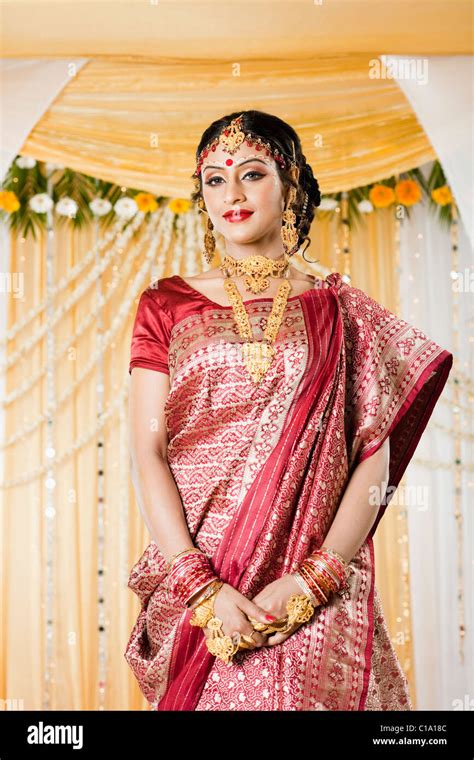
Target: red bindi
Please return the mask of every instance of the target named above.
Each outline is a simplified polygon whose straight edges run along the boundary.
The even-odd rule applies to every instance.
[[[231,166],[233,164],[233,160],[229,158],[225,160],[227,161],[225,162],[227,166]]]

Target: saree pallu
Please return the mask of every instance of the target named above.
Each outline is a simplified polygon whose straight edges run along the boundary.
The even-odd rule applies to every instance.
[[[153,710],[412,710],[406,680],[389,636],[375,585],[373,533],[415,449],[448,376],[454,357],[425,335],[334,273],[301,295],[289,298],[275,346],[275,359],[258,387],[248,377],[239,352],[239,337],[231,308],[215,304],[176,276],[161,280],[141,297],[135,322],[131,366],[154,367],[166,372],[163,360],[166,349],[171,389],[164,408],[169,439],[168,460],[180,494],[193,543],[207,554],[217,575],[250,599],[276,578],[295,571],[304,558],[323,544],[354,468],[390,438],[390,458],[386,500],[382,499],[374,526],[350,563],[345,585],[301,627],[280,645],[239,652],[228,666],[208,652],[202,630],[189,624],[192,612],[167,593],[165,559],[153,540],[131,571],[128,585],[141,600],[141,609],[124,655]],[[245,302],[255,339],[262,337],[273,299],[263,298]]]

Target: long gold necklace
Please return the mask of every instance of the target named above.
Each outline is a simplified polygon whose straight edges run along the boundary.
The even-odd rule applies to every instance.
[[[283,265],[286,279],[279,285],[277,293],[273,300],[272,307],[263,336],[263,340],[254,340],[249,318],[241,296],[234,281],[228,275],[229,269],[247,274],[246,281],[247,289],[255,293],[263,292],[268,286],[268,275],[273,276],[274,264],[278,264],[277,271],[282,271],[281,263],[263,256],[250,256],[239,261],[226,256],[220,268],[225,273],[224,288],[232,305],[232,309],[240,336],[244,342],[242,346],[242,354],[245,365],[254,383],[260,383],[271,364],[275,353],[274,343],[282,322],[285,309],[291,289],[291,284],[288,279],[288,261]],[[258,287],[257,291],[252,289]]]

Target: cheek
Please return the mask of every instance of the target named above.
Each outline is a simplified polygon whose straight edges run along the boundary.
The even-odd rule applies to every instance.
[[[258,188],[258,201],[266,207],[270,212],[280,212],[283,207],[282,192],[281,185],[278,176],[269,176],[267,180],[261,183],[260,188]]]

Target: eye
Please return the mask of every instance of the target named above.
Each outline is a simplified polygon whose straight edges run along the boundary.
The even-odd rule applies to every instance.
[[[245,177],[251,174],[258,176],[256,177],[260,177],[265,176],[260,172],[259,172],[256,170],[250,170],[250,171],[246,173]]]
[[[258,178],[265,176],[260,172],[256,170],[251,170],[247,172],[246,172],[243,178],[245,178],[244,179],[250,175],[254,175]],[[207,181],[205,183],[206,185],[215,186],[214,181],[217,180],[222,180],[221,176],[215,175],[217,176],[212,177]],[[216,184],[221,184],[221,182],[220,182]]]
[[[217,177],[213,177],[205,182],[205,184],[210,186],[214,186],[214,181],[216,180],[220,180],[223,178],[219,176],[215,176]]]

